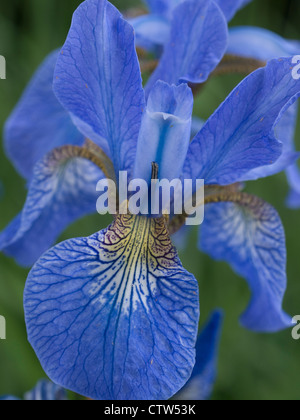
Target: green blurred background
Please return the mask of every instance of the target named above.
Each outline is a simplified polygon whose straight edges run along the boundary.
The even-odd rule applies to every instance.
[[[197,231],[193,231],[187,249],[180,253],[184,266],[196,276],[200,283],[201,325],[205,322],[210,312],[216,307],[224,308],[226,315],[220,350],[218,377],[212,399],[300,399],[300,341],[292,341],[290,330],[274,335],[254,334],[239,327],[239,316],[246,307],[250,296],[246,282],[233,273],[226,264],[213,262],[208,256],[200,254],[196,248]],[[2,0],[0,8],[0,55],[5,55],[7,62],[7,80],[0,80],[0,125],[1,129],[34,71],[48,53],[63,44],[69,27],[73,11],[80,4],[80,0],[11,0],[6,2]],[[0,314],[7,318],[7,341],[0,341],[0,395],[9,393],[20,396],[35,385],[37,380],[45,376],[33,351],[27,342],[22,307],[22,293],[28,271],[19,267],[10,258],[0,255]],[[283,308],[292,315],[300,314],[300,211],[288,210],[283,203],[288,191],[285,175],[281,174],[272,178],[248,184],[247,190],[260,196],[275,206],[281,215],[286,230],[288,254],[288,289]],[[250,25],[261,26],[277,32],[287,38],[300,39],[300,0],[254,0],[252,4],[237,14],[231,25]],[[0,147],[0,231],[21,210],[26,196],[25,183],[16,173]],[[199,116],[207,118],[221,102],[242,77],[230,76],[219,76],[208,83],[196,103],[196,109]],[[95,215],[80,221],[68,229],[60,239],[88,235],[108,225],[109,218]],[[122,10],[139,2],[120,0],[112,2]],[[298,128],[297,142],[300,149],[300,132]]]

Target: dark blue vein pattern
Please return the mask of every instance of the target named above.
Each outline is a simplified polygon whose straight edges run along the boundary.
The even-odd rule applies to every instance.
[[[286,251],[284,230],[276,210],[270,205],[255,197],[251,197],[248,202],[241,205],[229,203],[210,204],[206,210],[205,220],[202,226],[200,246],[202,250],[218,260],[226,260],[236,272],[248,281],[252,294],[251,302],[241,319],[243,326],[252,330],[262,332],[273,332],[292,326],[291,319],[282,309],[282,304],[287,284],[286,271]]]
[[[116,8],[105,0],[87,0],[81,4],[74,14],[70,31],[57,62],[54,81],[54,91],[63,105],[70,113],[75,124],[82,133],[101,147],[113,162],[116,174],[121,170],[131,170],[134,162],[136,145],[143,111],[145,107],[145,100],[139,64],[135,48],[133,28],[122,17]]]
[[[9,256],[14,257],[21,266],[32,266],[42,254],[51,247],[65,228],[79,218],[96,212],[97,193],[96,188],[97,182],[105,176],[93,163],[85,159],[72,157],[72,149],[67,146],[54,150],[35,166],[26,202],[22,211],[0,235],[0,250]]]
[[[26,284],[24,300],[26,321],[29,340],[49,377],[55,382],[78,393],[94,399],[168,399],[180,389],[190,377],[194,364],[199,311],[198,285],[194,277],[183,269],[176,252],[171,243],[164,219],[155,219],[125,215],[118,217],[110,227],[90,237],[69,240],[53,248],[40,259],[30,273]]]

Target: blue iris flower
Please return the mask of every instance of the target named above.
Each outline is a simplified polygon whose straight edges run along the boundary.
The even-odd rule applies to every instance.
[[[202,35],[205,22],[211,28],[211,18],[218,9],[213,2],[190,2],[180,11],[184,22],[187,16],[192,17],[182,32],[172,32],[174,39],[172,61],[161,60],[157,70],[143,90],[139,64],[135,48],[133,28],[107,0],[87,0],[75,12],[69,34],[57,60],[54,77],[54,90],[58,103],[47,83],[55,65],[55,53],[47,59],[6,127],[6,145],[15,163],[29,180],[29,191],[24,210],[0,236],[1,249],[26,264],[34,262],[51,244],[66,225],[95,208],[95,184],[103,177],[117,178],[119,171],[128,171],[129,178],[140,177],[149,180],[152,161],[157,162],[160,176],[165,178],[204,179],[206,183],[206,203],[214,203],[221,212],[210,224],[218,228],[206,249],[223,234],[223,245],[239,271],[246,270],[253,295],[251,304],[243,319],[244,325],[255,330],[273,331],[291,325],[291,318],[282,311],[282,301],[286,285],[284,232],[275,209],[260,200],[241,192],[238,184],[249,179],[253,170],[270,165],[282,155],[282,143],[276,138],[276,128],[282,117],[300,95],[300,81],[292,79],[292,58],[275,59],[243,80],[205,124],[190,143],[193,95],[186,82],[203,80],[221,58],[227,31],[224,16],[220,18],[220,25],[214,27],[217,39],[206,51],[200,49],[200,59],[190,61],[197,52],[195,37],[198,26]],[[54,247],[40,258],[29,274],[24,293],[25,315],[29,339],[47,374],[55,383],[95,399],[168,399],[180,390],[191,376],[194,365],[199,313],[198,285],[196,279],[184,269],[171,242],[172,223],[163,217],[151,218],[144,216],[118,215],[108,228],[89,237],[69,240]],[[21,144],[22,138],[12,136],[14,124],[30,136],[31,109],[43,143],[36,156],[29,148],[30,164],[17,157],[9,143]],[[244,223],[240,225],[227,209],[232,205]],[[47,123],[48,132],[43,131],[43,120]],[[217,51],[221,44],[219,59],[212,51]],[[36,103],[49,97],[41,107]]]
[[[33,389],[25,394],[23,399],[27,401],[59,401],[67,399],[67,395],[65,390],[61,387],[52,383],[51,381],[45,380],[40,380]],[[12,396],[4,396],[0,398],[0,400],[6,401],[11,400],[20,400],[16,397]]]
[[[54,71],[59,51],[54,51],[46,59],[34,76],[15,110],[7,121],[4,132],[5,148],[8,156],[17,170],[27,181],[29,189],[28,197],[23,210],[0,236],[0,249],[8,255],[14,257],[20,265],[30,266],[52,245],[63,230],[76,219],[95,212],[95,203],[97,199],[95,184],[105,175],[98,168],[81,159],[65,159],[64,171],[60,171],[60,165],[52,165],[50,171],[48,168],[51,157],[44,158],[46,154],[56,148],[68,144],[82,146],[88,133],[82,134],[67,111],[59,102],[53,92],[52,85]],[[179,80],[194,82],[204,81],[220,61],[227,47],[227,25],[221,13],[215,6],[208,7],[208,1],[189,1],[189,7],[184,6],[177,13],[176,27],[173,28],[174,38],[166,48],[159,67],[152,76],[146,87],[145,97],[148,95],[152,85],[160,79],[170,83],[177,84]],[[47,172],[47,179],[41,180],[51,186],[47,190],[49,194],[45,194],[45,189],[40,189],[40,173]],[[105,141],[97,142],[110,157],[110,152]],[[43,195],[42,206],[38,206],[40,199],[36,199],[40,190]],[[212,29],[212,21],[220,23]],[[56,182],[58,171],[61,182]],[[116,173],[119,165],[114,161]],[[132,126],[128,135],[136,128]],[[36,211],[31,211],[34,204]],[[56,193],[51,193],[54,188]]]

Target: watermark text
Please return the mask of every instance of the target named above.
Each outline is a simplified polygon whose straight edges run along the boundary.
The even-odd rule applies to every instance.
[[[294,80],[299,80],[300,78],[300,55],[297,55],[292,58],[292,64],[296,64],[295,65],[292,70],[292,76]]]
[[[295,340],[300,340],[300,315],[298,315],[293,318],[293,323],[298,324],[296,325],[295,325],[292,331],[292,338]]]
[[[0,316],[0,340],[6,340],[6,320],[4,316]]]
[[[6,60],[4,56],[0,55],[0,79],[6,79]]]

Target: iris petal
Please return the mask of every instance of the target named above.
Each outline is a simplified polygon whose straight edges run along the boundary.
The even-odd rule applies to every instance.
[[[55,66],[59,52],[55,51],[47,57],[34,76],[19,103],[9,118],[6,123],[4,132],[6,153],[18,171],[24,178],[29,179],[32,175],[35,164],[54,148],[67,144],[80,145],[84,142],[84,138],[74,125],[69,115],[61,105],[55,96],[52,87]]]
[[[158,81],[150,93],[147,105],[146,111],[143,116],[138,142],[137,152],[135,166],[134,177],[144,179],[150,183],[151,177],[151,163],[156,162],[159,166],[159,178],[171,180],[178,178],[182,174],[182,169],[189,145],[191,129],[193,104],[193,95],[191,90],[187,85],[183,84],[179,86],[170,86],[164,82]],[[176,159],[176,165],[173,164]]]
[[[196,346],[196,363],[191,377],[187,383],[179,393],[174,398],[178,400],[207,400],[210,398],[216,378],[217,372],[216,373],[217,356],[223,318],[223,313],[220,311],[215,311],[199,335]]]
[[[117,174],[122,170],[129,170],[133,165],[136,145],[144,103],[144,94],[139,65],[135,49],[133,28],[122,17],[115,7],[105,0],[87,0],[75,11],[70,31],[57,63],[55,74],[54,87],[55,92],[61,102],[70,113],[75,124],[84,135],[99,145],[112,160]]]
[[[229,42],[228,53],[243,56],[261,60],[267,60],[278,57],[288,57],[298,54],[300,50],[300,42],[296,41],[286,40],[275,33],[262,28],[250,27],[237,27],[229,30]],[[285,169],[291,165],[287,173],[287,177],[291,187],[288,203],[288,206],[298,208],[300,201],[297,193],[299,176],[296,164],[292,165],[295,161],[299,156],[294,149],[294,140],[297,117],[297,106],[293,106],[286,112],[277,125],[275,129],[275,137],[283,143],[283,149],[282,154],[275,164],[260,168],[255,169],[249,173],[249,179],[255,179],[275,174]]]
[[[269,205],[254,197],[246,206],[230,203],[221,203],[209,205],[207,209],[204,224],[202,225],[200,247],[215,259],[227,261],[237,273],[245,278],[249,284],[253,296],[250,305],[241,318],[242,325],[252,330],[260,332],[274,332],[292,326],[292,319],[282,311],[282,304],[287,282],[286,277],[286,251],[284,230],[277,212]]]
[[[295,134],[297,119],[298,112],[298,108],[297,104],[293,104],[284,114],[274,128],[275,137],[283,144],[282,153],[279,158],[274,164],[260,167],[252,170],[247,174],[247,180],[254,180],[276,174],[284,170],[294,164],[296,160],[300,157],[299,153],[295,152],[293,143]],[[291,187],[293,188],[293,183],[291,183]]]
[[[197,282],[193,276],[184,270],[170,241],[164,219],[154,219],[126,215],[119,216],[109,228],[90,237],[70,240],[57,246],[45,254],[36,264],[29,275],[25,289],[25,315],[29,339],[46,372],[53,381],[80,394],[95,399],[164,399],[170,397],[181,388],[190,376],[194,365],[199,306]]]
[[[80,217],[96,212],[96,205],[97,197],[96,188],[97,182],[105,175],[93,164],[86,160],[72,157],[69,153],[69,147],[54,150],[35,166],[26,202],[22,211],[0,235],[0,249],[7,255],[15,258],[20,265],[30,266],[51,246],[66,227]]]
[[[300,82],[292,78],[292,62],[290,58],[271,60],[267,66],[254,72],[240,83],[207,122],[191,143],[185,164],[185,178],[204,179],[207,184],[215,184],[224,185],[248,180],[248,174],[250,170],[258,167],[272,164],[278,159],[282,152],[282,144],[276,140],[274,129],[284,113],[296,100],[300,93]]]
[[[229,43],[227,52],[234,55],[252,58],[264,61],[282,57],[288,57],[299,54],[300,48],[300,42],[286,40],[275,33],[262,28],[242,26],[244,27],[234,27],[229,30]]]
[[[147,96],[157,80],[162,80],[170,84],[176,84],[180,81],[185,82],[200,83],[206,81],[209,75],[215,68],[223,57],[227,47],[227,25],[223,15],[219,8],[214,2],[203,0],[191,0],[181,4],[174,10],[171,25],[171,33],[169,42],[166,46],[157,68],[151,77],[146,87]]]

